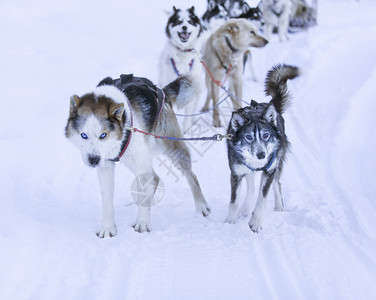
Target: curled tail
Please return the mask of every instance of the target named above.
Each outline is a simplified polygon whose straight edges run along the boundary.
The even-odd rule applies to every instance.
[[[181,76],[176,79],[164,87],[163,90],[167,96],[171,104],[175,104],[179,109],[183,108],[192,98],[196,92],[197,87],[193,83],[191,76],[185,75],[186,76]]]
[[[273,67],[270,71],[268,71],[265,83],[265,91],[266,95],[272,96],[271,102],[274,106],[277,112],[281,114],[285,111],[286,107],[289,103],[290,97],[287,87],[286,83],[288,79],[292,79],[299,76],[300,71],[298,67],[287,65],[278,65]]]

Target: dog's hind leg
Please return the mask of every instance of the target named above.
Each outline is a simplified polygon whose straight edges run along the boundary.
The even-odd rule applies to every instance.
[[[265,208],[266,204],[266,198],[269,191],[271,185],[272,185],[275,174],[275,171],[271,173],[263,172],[261,176],[260,187],[260,189],[255,208],[252,214],[252,216],[249,222],[249,226],[252,231],[256,233],[257,233],[262,230],[264,213]]]
[[[114,207],[113,203],[114,197],[114,162],[108,162],[105,166],[97,167],[97,173],[101,192],[102,202],[102,208],[103,214],[102,225],[100,230],[96,235],[101,238],[108,237],[112,237],[116,235],[116,229],[114,215]]]
[[[239,212],[239,216],[241,216],[248,217],[250,214],[250,208],[251,200],[255,190],[255,181],[254,183],[255,177],[254,172],[248,173],[245,177],[247,184],[247,191],[246,196],[242,205]]]
[[[170,158],[172,162],[182,173],[186,179],[191,190],[194,200],[197,213],[199,213],[206,217],[210,212],[210,208],[207,203],[202,192],[200,185],[196,176],[192,170],[191,163],[191,159],[189,151],[185,143],[181,141],[177,141],[171,142],[165,141],[165,145],[169,148],[168,149],[165,154]]]
[[[239,176],[231,172],[231,178],[230,176],[231,186],[231,198],[227,217],[225,221],[226,223],[233,224],[236,222],[238,210],[238,205],[240,188],[240,184],[243,178],[243,176]]]
[[[133,227],[137,232],[151,232],[150,217],[150,211],[152,206],[159,202],[159,199],[156,198],[156,191],[158,187],[159,179],[158,175],[151,169],[151,171],[140,174],[136,177],[137,192],[135,191],[131,191],[136,195],[135,200],[138,207],[138,212],[136,222]]]

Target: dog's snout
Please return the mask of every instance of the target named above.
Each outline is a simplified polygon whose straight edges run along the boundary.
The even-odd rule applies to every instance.
[[[265,152],[258,152],[256,155],[259,160],[260,158],[260,160],[265,158],[266,155]]]
[[[182,27],[183,31],[187,31],[187,26],[184,26]]]
[[[89,154],[88,159],[90,166],[95,167],[99,164],[100,160],[100,156],[96,155],[90,155]]]

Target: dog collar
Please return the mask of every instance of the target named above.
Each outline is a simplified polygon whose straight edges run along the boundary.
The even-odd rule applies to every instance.
[[[239,50],[234,47],[231,43],[228,37],[226,35],[225,38],[226,43],[233,53],[235,53],[239,51]]]
[[[179,47],[175,45],[175,48],[182,52],[195,52],[195,49],[194,48],[186,49],[182,49]]]
[[[131,106],[128,99],[126,98],[127,103],[130,113],[130,126],[126,126],[126,124],[124,124],[125,128],[125,130],[129,132],[129,134],[125,134],[124,141],[123,139],[122,144],[120,152],[116,158],[112,159],[110,159],[110,161],[117,162],[119,162],[121,158],[127,149],[131,140],[132,135],[133,131],[128,128],[133,128],[133,115]]]
[[[259,171],[266,171],[270,168],[274,161],[276,157],[276,152],[273,152],[273,153],[267,164],[264,167],[260,168],[253,168],[249,166],[246,163],[245,165],[247,168],[254,172]]]

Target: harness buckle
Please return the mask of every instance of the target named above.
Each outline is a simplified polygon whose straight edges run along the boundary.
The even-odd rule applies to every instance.
[[[221,141],[223,139],[223,135],[219,134],[215,134],[213,137],[214,140],[217,141]]]

